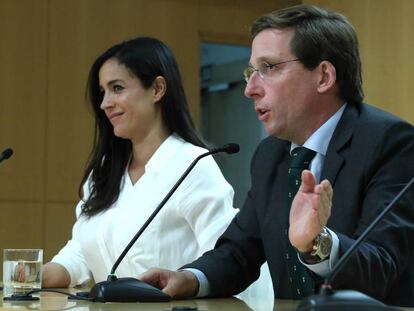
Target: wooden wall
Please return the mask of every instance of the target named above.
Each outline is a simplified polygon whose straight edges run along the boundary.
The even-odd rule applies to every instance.
[[[11,147],[16,151],[12,158],[0,164],[0,248],[40,247],[45,249],[45,260],[49,260],[64,244],[69,237],[74,220],[74,207],[77,201],[77,188],[92,142],[93,121],[84,99],[87,73],[90,65],[97,55],[119,41],[137,36],[155,36],[166,42],[175,53],[181,69],[193,116],[197,123],[199,116],[199,47],[201,41],[241,44],[249,44],[248,27],[255,18],[266,12],[301,2],[292,0],[150,0],[0,0],[0,150]],[[409,0],[316,0],[303,2],[323,5],[344,13],[354,23],[360,38],[367,101],[403,117],[413,123],[414,115],[410,91],[414,81],[414,41],[410,31],[414,28],[414,2]]]
[[[356,29],[359,38],[363,68],[363,80],[365,92],[365,101],[402,117],[414,124],[414,108],[411,89],[414,85],[414,21],[412,17],[414,13],[414,1],[410,0],[306,0],[302,2],[318,5],[335,10],[347,16]]]
[[[260,1],[256,3],[248,0],[144,0],[0,0],[0,150],[11,147],[16,151],[12,158],[0,164],[0,248],[45,248],[45,261],[50,259],[64,244],[70,236],[74,219],[74,207],[78,200],[77,189],[86,160],[91,148],[93,128],[92,115],[85,102],[85,87],[88,70],[95,57],[114,44],[136,36],[155,36],[166,42],[175,53],[181,70],[194,119],[198,122],[200,97],[199,92],[200,42],[204,41],[249,44],[248,27],[256,17],[274,9],[295,4],[300,1],[285,0]]]

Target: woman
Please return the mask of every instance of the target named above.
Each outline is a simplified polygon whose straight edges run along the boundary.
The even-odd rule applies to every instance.
[[[76,208],[77,220],[73,228],[72,238],[62,250],[43,269],[43,287],[63,287],[79,285],[93,278],[95,282],[104,281],[118,256],[148,217],[194,159],[202,153],[206,152],[205,145],[197,133],[191,120],[177,64],[171,51],[161,42],[152,38],[138,38],[116,45],[101,55],[92,66],[89,75],[88,90],[96,121],[96,133],[95,144],[79,190],[81,200]],[[152,266],[176,269],[212,248],[217,238],[225,229],[237,211],[232,208],[233,190],[224,178],[211,156],[203,159],[197,164],[129,252],[116,271],[118,276],[137,276]]]

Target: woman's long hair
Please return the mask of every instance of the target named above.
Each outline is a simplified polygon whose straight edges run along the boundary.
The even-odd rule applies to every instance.
[[[163,76],[166,82],[166,92],[160,101],[162,120],[170,133],[175,133],[185,140],[197,146],[207,147],[197,132],[191,118],[179,70],[174,56],[169,48],[159,40],[147,37],[139,37],[113,46],[96,59],[90,70],[87,89],[90,103],[93,109],[95,117],[95,136],[93,148],[79,188],[79,197],[85,201],[82,207],[82,214],[90,217],[107,209],[118,199],[121,187],[121,181],[132,151],[132,145],[130,140],[119,138],[114,135],[113,127],[100,106],[103,99],[99,82],[99,70],[108,59],[115,58],[138,78],[146,89],[151,87],[156,77]],[[83,186],[90,177],[90,196],[84,197]]]

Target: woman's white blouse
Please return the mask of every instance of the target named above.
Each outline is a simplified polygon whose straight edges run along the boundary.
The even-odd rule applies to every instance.
[[[158,148],[145,167],[145,173],[135,184],[131,183],[127,170],[123,177],[119,198],[108,210],[90,218],[80,216],[82,201],[76,207],[77,220],[73,227],[72,238],[51,261],[65,266],[71,276],[71,286],[81,284],[90,279],[91,273],[96,283],[105,280],[115,261],[132,238],[194,159],[207,150],[186,142],[179,137],[173,134]],[[208,250],[212,249],[217,239],[224,231],[238,210],[232,207],[234,191],[225,179],[213,158],[209,156],[200,160],[128,253],[117,269],[116,274],[121,277],[129,276],[134,277],[154,266],[174,270],[195,259]],[[85,196],[89,195],[88,186],[84,186]]]

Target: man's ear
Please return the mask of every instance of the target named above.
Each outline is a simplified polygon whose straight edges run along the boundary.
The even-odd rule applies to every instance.
[[[324,60],[318,65],[319,77],[318,83],[318,87],[317,89],[319,93],[325,93],[330,91],[334,89],[336,85],[336,70],[334,66],[330,61]]]
[[[165,93],[167,88],[165,78],[162,76],[158,76],[154,79],[153,83],[152,88],[153,86],[153,97],[155,102],[159,102],[161,100]]]

